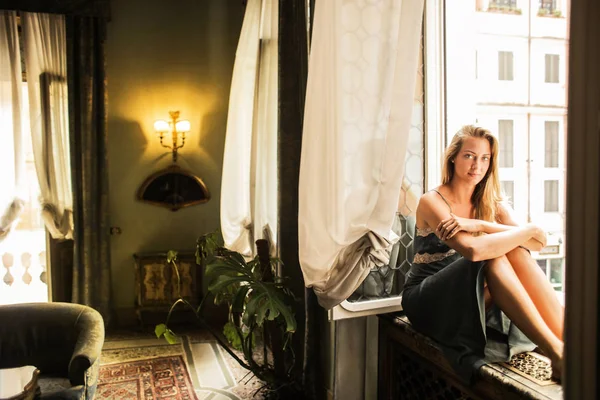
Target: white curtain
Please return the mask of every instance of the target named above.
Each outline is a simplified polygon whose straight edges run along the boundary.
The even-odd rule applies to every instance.
[[[16,12],[12,11],[0,11],[0,188],[0,213],[4,213],[0,218],[0,242],[8,235],[23,207],[22,199],[25,182],[25,154],[21,115],[22,111],[22,74]]]
[[[57,239],[64,238],[71,239],[73,231],[71,176],[69,142],[67,85],[66,80],[66,37],[64,16],[60,15],[31,13],[22,13],[23,35],[24,39],[30,114],[30,123],[36,171],[40,185],[43,220],[52,237]]]
[[[277,236],[277,148],[278,30],[278,0],[248,0],[235,60],[230,96],[224,155],[221,191],[221,229],[226,247],[247,256],[254,254],[254,239],[265,238],[270,240],[272,253],[275,251]]]
[[[376,2],[362,0],[316,1],[305,108],[299,188],[299,255],[306,286],[314,289],[322,306],[329,309],[348,298],[373,268],[389,263],[390,246],[398,239],[391,229],[396,213],[401,186],[415,90],[424,0],[383,0]]]

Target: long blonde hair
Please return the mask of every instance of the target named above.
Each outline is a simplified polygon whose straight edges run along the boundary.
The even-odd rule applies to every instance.
[[[465,125],[454,136],[450,144],[446,149],[443,162],[442,175],[442,184],[448,184],[452,179],[454,175],[454,165],[451,161],[455,159],[462,147],[465,138],[471,137],[478,138],[483,138],[489,141],[491,152],[491,157],[488,170],[482,180],[477,184],[472,196],[471,200],[475,210],[475,218],[492,222],[496,222],[497,206],[503,199],[501,192],[498,170],[498,141],[489,131],[483,128],[470,125]]]

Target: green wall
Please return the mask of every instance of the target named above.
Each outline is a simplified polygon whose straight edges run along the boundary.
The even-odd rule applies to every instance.
[[[112,14],[108,27],[106,53],[108,89],[108,128],[110,225],[121,228],[122,234],[111,236],[112,284],[114,304],[118,311],[134,307],[135,281],[132,254],[140,252],[165,251],[171,249],[194,250],[196,238],[201,234],[219,228],[219,196],[229,92],[236,47],[243,19],[244,7],[241,0],[115,0],[111,2]],[[170,110],[180,110],[182,119],[190,120],[192,129],[179,156],[178,164],[201,177],[213,196],[208,203],[182,209],[176,212],[136,201],[135,192],[148,175],[169,165],[171,161],[169,150],[161,147],[153,130],[153,122],[158,119],[168,119]]]

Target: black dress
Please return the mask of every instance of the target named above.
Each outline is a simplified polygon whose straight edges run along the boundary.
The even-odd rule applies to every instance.
[[[484,270],[486,261],[473,262],[463,257],[439,239],[431,229],[417,229],[413,245],[415,254],[411,268],[407,274],[402,299],[402,306],[409,320],[416,330],[434,339],[440,344],[445,356],[461,378],[467,383],[472,383],[474,375],[482,365],[492,362],[507,361],[515,354],[532,350],[536,347],[508,318],[495,304],[486,313],[484,298]]]

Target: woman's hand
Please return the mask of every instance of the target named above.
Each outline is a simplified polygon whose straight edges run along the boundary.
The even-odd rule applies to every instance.
[[[542,248],[546,247],[547,243],[547,239],[546,234],[543,230],[543,229],[536,225],[531,223],[530,222],[527,226],[527,227],[532,230],[532,238],[540,243],[541,243],[541,248]],[[535,250],[538,251],[540,250]]]
[[[481,232],[483,229],[481,221],[473,219],[464,218],[451,214],[451,217],[447,219],[440,222],[436,230],[436,232],[439,238],[444,241],[450,239],[459,232],[462,231],[474,233],[477,232]]]

